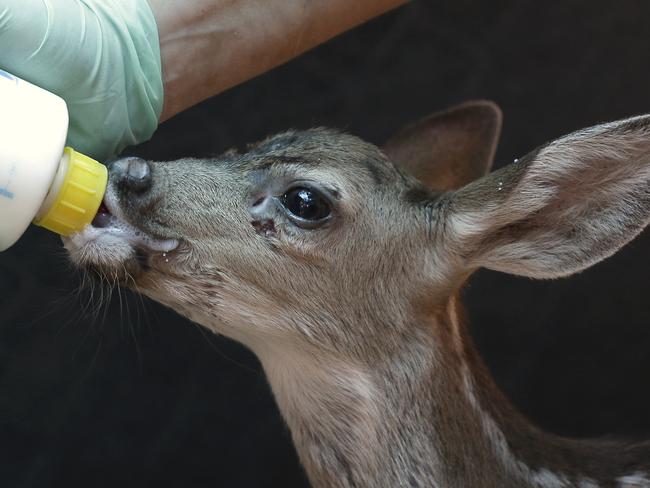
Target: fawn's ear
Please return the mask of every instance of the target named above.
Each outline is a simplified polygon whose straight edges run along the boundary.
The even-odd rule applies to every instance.
[[[445,236],[469,269],[481,266],[500,271],[537,278],[552,278],[566,276],[583,269],[609,256],[638,234],[650,220],[650,114],[577,131],[539,148],[525,157],[441,199],[445,206],[445,215],[439,224],[444,225]]]
[[[471,101],[431,115],[405,128],[389,140],[382,149],[391,160],[430,188],[436,190],[448,190],[458,188],[489,173],[500,133],[502,116],[500,109],[494,103],[487,101]]]

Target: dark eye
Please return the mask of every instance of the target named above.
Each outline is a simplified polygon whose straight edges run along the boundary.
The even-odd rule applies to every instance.
[[[290,190],[283,195],[281,199],[282,203],[287,210],[294,216],[306,221],[315,222],[325,219],[331,214],[331,208],[327,199],[320,193],[314,189],[303,187],[298,187]]]

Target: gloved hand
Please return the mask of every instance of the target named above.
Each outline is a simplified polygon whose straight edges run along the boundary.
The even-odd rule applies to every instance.
[[[0,4],[0,68],[58,95],[68,103],[70,122],[67,144],[99,160],[105,160],[115,156],[126,147],[147,140],[157,127],[163,104],[163,91],[159,39],[155,19],[146,0],[3,0]]]

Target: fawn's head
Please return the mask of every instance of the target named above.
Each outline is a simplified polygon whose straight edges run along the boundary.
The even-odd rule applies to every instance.
[[[648,118],[637,118],[584,130],[554,141],[487,177],[500,129],[500,111],[489,102],[473,102],[431,116],[402,131],[381,149],[352,136],[324,129],[285,133],[269,138],[241,153],[232,151],[216,159],[186,159],[170,162],[147,162],[131,157],[112,164],[105,207],[92,225],[65,242],[71,256],[80,265],[132,287],[207,326],[256,348],[261,344],[296,343],[317,347],[356,361],[373,357],[429,324],[425,319],[444,307],[467,276],[479,266],[539,278],[559,277],[576,272],[611,254],[644,227],[650,198],[648,187]]]

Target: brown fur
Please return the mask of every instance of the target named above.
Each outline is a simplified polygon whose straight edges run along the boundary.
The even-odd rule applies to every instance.
[[[404,130],[382,150],[355,137],[324,129],[284,133],[257,144],[244,153],[230,152],[218,159],[150,163],[151,181],[138,181],[138,193],[132,191],[122,165],[111,169],[107,202],[117,220],[154,238],[148,247],[109,228],[90,228],[65,242],[74,261],[123,282],[210,329],[236,339],[254,351],[262,363],[312,484],[319,487],[471,487],[648,486],[649,445],[567,440],[543,433],[524,419],[499,392],[473,346],[461,317],[458,291],[471,272],[481,266],[542,278],[568,275],[605,258],[637,234],[650,217],[650,119],[645,117],[584,130],[548,144],[515,164],[488,175],[502,116],[493,104],[477,101],[430,117]],[[295,186],[317,189],[331,205],[331,215],[319,223],[300,223],[288,211],[283,199]],[[165,253],[150,250],[162,238],[179,240],[178,248]]]

